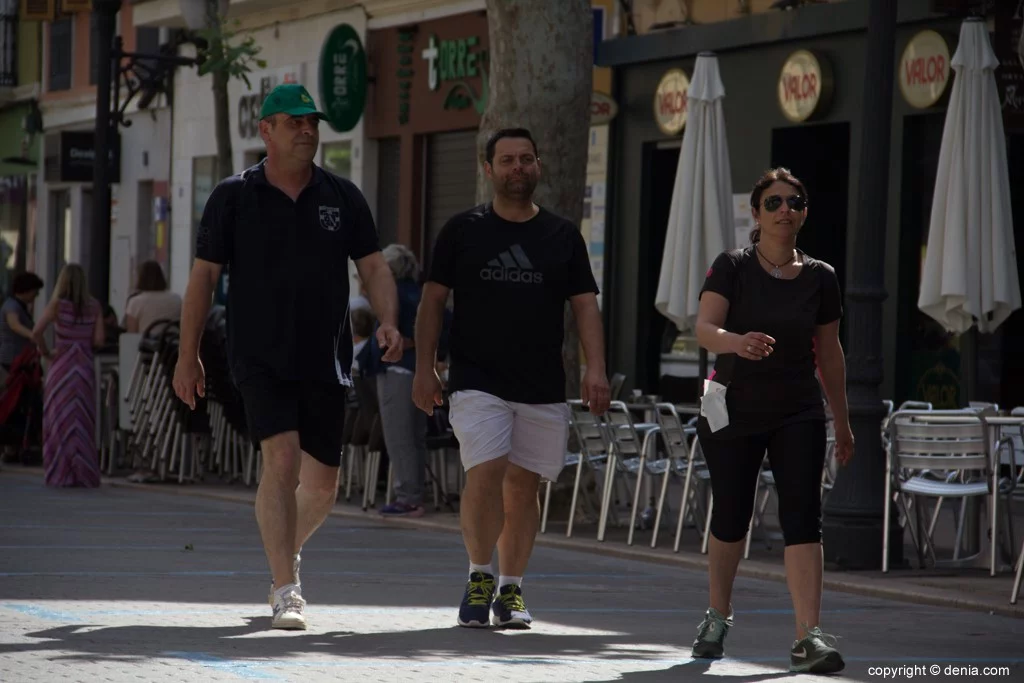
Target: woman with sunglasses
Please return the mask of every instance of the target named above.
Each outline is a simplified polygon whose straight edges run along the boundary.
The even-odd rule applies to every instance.
[[[821,481],[826,448],[826,419],[821,387],[826,391],[834,418],[837,460],[845,465],[853,453],[853,439],[848,420],[844,354],[837,333],[843,310],[839,285],[833,267],[796,249],[797,238],[809,212],[805,185],[784,168],[770,170],[757,182],[750,197],[755,226],[749,247],[720,254],[708,271],[700,297],[697,331],[699,343],[717,356],[712,381],[725,386],[726,426],[716,416],[714,431],[707,417],[699,418],[697,432],[708,465],[714,498],[709,545],[710,604],[693,645],[694,658],[718,658],[724,655],[724,639],[733,622],[732,589],[752,514],[756,485],[766,453],[772,469],[779,500],[779,516],[785,542],[785,567],[796,618],[796,641],[791,650],[791,671],[834,674],[845,666],[833,637],[821,632],[819,621],[822,594]]]

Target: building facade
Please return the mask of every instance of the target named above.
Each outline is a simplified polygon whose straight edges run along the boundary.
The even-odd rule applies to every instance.
[[[37,182],[36,171],[38,167],[42,124],[38,103],[40,88],[41,22],[20,16],[18,0],[0,0],[0,113],[0,295],[7,296],[13,274],[34,267],[34,247]]]
[[[116,129],[111,160],[113,182],[110,226],[92,226],[92,186],[95,145],[96,84],[100,66],[95,21],[86,3],[80,9],[72,12],[62,6],[51,12],[42,25],[42,73],[39,104],[42,126],[37,181],[33,267],[51,289],[63,265],[73,262],[88,266],[93,229],[110,229],[111,237],[109,291],[91,293],[112,306],[120,318],[124,313],[124,303],[134,285],[134,270],[140,261],[153,258],[168,266],[167,234],[161,215],[169,193],[170,111],[165,97],[159,96],[142,112],[134,100],[124,111],[127,124]],[[166,34],[155,28],[137,27],[133,25],[132,4],[124,3],[115,24],[127,52],[155,53]]]
[[[751,221],[748,192],[767,167],[786,166],[807,184],[811,211],[798,245],[809,254],[834,264],[845,292],[851,280],[851,245],[855,242],[863,96],[865,91],[866,3],[844,2],[746,16],[704,25],[689,25],[603,43],[599,63],[615,67],[615,97],[623,111],[612,125],[612,167],[606,307],[616,324],[609,331],[610,368],[627,374],[629,386],[690,401],[697,399],[696,341],[680,334],[653,308],[686,111],[685,91],[698,52],[716,52],[726,92],[724,106],[735,202],[737,246],[747,246]],[[908,0],[899,4],[891,140],[885,255],[884,366],[883,396],[931,401],[937,408],[963,405],[960,382],[962,356],[977,355],[979,395],[1006,405],[1024,404],[1019,384],[1009,380],[1023,371],[1024,312],[1017,312],[995,335],[978,335],[976,348],[964,348],[970,336],[950,336],[917,309],[920,274],[948,98],[953,76],[950,66],[963,17],[934,12],[928,0]],[[1016,243],[1024,245],[1024,130],[1003,85]],[[996,46],[1010,30],[1011,17],[989,17]],[[1000,68],[1012,86],[1014,66],[1008,57]]]

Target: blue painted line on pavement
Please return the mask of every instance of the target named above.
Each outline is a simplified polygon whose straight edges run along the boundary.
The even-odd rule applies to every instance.
[[[185,552],[180,544],[168,545],[138,546],[134,545],[0,545],[0,550],[59,550],[64,551],[83,550],[110,551],[119,552],[142,551],[150,552],[157,551],[164,551]],[[441,552],[449,553],[452,549],[431,547],[427,548],[404,547],[400,548],[369,548],[336,547],[318,549],[314,551],[303,551],[303,557],[335,553],[395,553],[418,552],[426,553]],[[193,552],[236,552],[264,554],[264,550],[257,546],[236,547],[226,546],[193,546]]]
[[[267,574],[266,570],[257,571],[241,570],[197,570],[193,571],[82,571],[0,572],[0,577],[8,578],[19,577],[90,577],[111,578],[172,576],[195,577],[220,577],[263,576]],[[320,571],[303,569],[303,576],[389,577],[400,578],[451,578],[462,572],[394,572],[372,571]],[[570,574],[550,573],[548,574],[531,574],[530,579],[615,579],[622,580],[641,577],[638,573],[624,574],[588,574],[574,573]]]
[[[162,653],[163,655],[199,664],[232,674],[246,679],[269,680],[277,680],[278,677],[258,670],[272,663],[261,661],[254,661],[228,660],[199,652],[189,652],[171,651]]]
[[[78,622],[81,620],[73,614],[65,611],[55,610],[35,605],[6,603],[1,605],[3,608],[11,610],[37,618],[45,620],[63,622]]]
[[[153,533],[154,528],[131,528],[120,526],[115,528],[110,526],[83,526],[77,525],[73,526],[59,525],[29,524],[15,524],[11,525],[0,525],[0,529],[38,530],[43,529],[77,531],[115,531],[119,533],[132,532]],[[174,527],[167,530],[178,532],[237,532],[238,529],[230,527]]]
[[[80,615],[85,621],[102,616],[172,616],[225,614],[252,615],[253,606],[232,607],[228,606],[213,609],[183,609],[177,610],[157,609],[86,609],[70,611],[58,611],[35,605],[13,604],[9,603],[2,606],[44,619],[61,621],[76,620],[73,615]],[[359,607],[347,608],[313,607],[312,612],[325,615],[343,615],[366,614],[380,615],[407,614],[411,612],[433,613],[453,609],[447,606],[423,607]],[[685,614],[686,609],[610,608],[581,608],[547,607],[534,613],[554,615],[571,613],[660,614]],[[754,609],[742,611],[743,615],[764,615],[793,614],[793,609]],[[867,608],[823,609],[821,613],[834,614],[873,611]]]
[[[600,664],[622,666],[667,667],[695,664],[702,661],[690,658],[687,651],[678,658],[627,658],[611,660],[593,657],[569,658],[543,657],[461,657],[442,660],[425,661],[391,658],[354,659],[346,661],[264,660],[254,661],[228,660],[197,652],[168,652],[163,654],[238,674],[247,678],[277,678],[267,673],[253,671],[258,668],[364,668],[385,666],[391,668],[445,668],[478,666],[484,664],[529,666],[575,666]],[[862,662],[877,666],[888,664],[934,664],[975,665],[1015,664],[1024,662],[1022,658],[985,658],[907,657],[892,659],[873,657],[844,657],[846,662]],[[727,657],[718,661],[724,663],[730,662],[767,665],[782,664],[779,673],[788,672],[789,657],[772,655],[764,657]]]

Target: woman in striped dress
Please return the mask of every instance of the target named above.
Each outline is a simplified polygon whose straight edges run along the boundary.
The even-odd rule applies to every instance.
[[[100,472],[95,437],[96,417],[93,349],[104,344],[104,327],[99,303],[89,295],[85,273],[79,264],[68,264],[63,269],[56,284],[53,297],[33,330],[34,338],[43,356],[51,361],[45,382],[43,426],[43,451],[46,485],[56,487],[97,487],[100,483]],[[51,323],[55,329],[55,346],[52,354],[47,348],[43,334]]]

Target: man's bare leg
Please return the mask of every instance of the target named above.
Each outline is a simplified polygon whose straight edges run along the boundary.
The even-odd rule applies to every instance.
[[[491,563],[493,552],[506,520],[503,505],[503,484],[508,464],[508,456],[504,456],[475,466],[467,470],[465,488],[462,494],[460,518],[464,541],[471,563],[478,565],[487,565]]]
[[[508,461],[507,455],[475,466],[467,471],[466,483],[461,500],[461,523],[464,543],[470,560],[470,576],[459,612],[458,622],[459,626],[479,628],[487,627],[490,622],[490,609],[495,589],[494,572],[491,564],[493,552],[503,528],[505,520],[502,488]]]
[[[263,459],[263,469],[256,498],[256,515],[265,551],[273,578],[273,588],[276,590],[295,581],[292,564],[296,542],[296,520],[297,516],[296,495],[302,461],[298,433],[291,431],[265,439],[261,444]]]
[[[500,575],[522,577],[528,565],[539,527],[540,512],[538,494],[540,475],[510,463],[507,469],[503,483],[504,527],[497,542],[499,555]]]
[[[304,544],[323,523],[336,501],[340,468],[325,465],[306,452],[302,452],[298,487],[295,492],[297,510],[294,553],[298,554]]]

